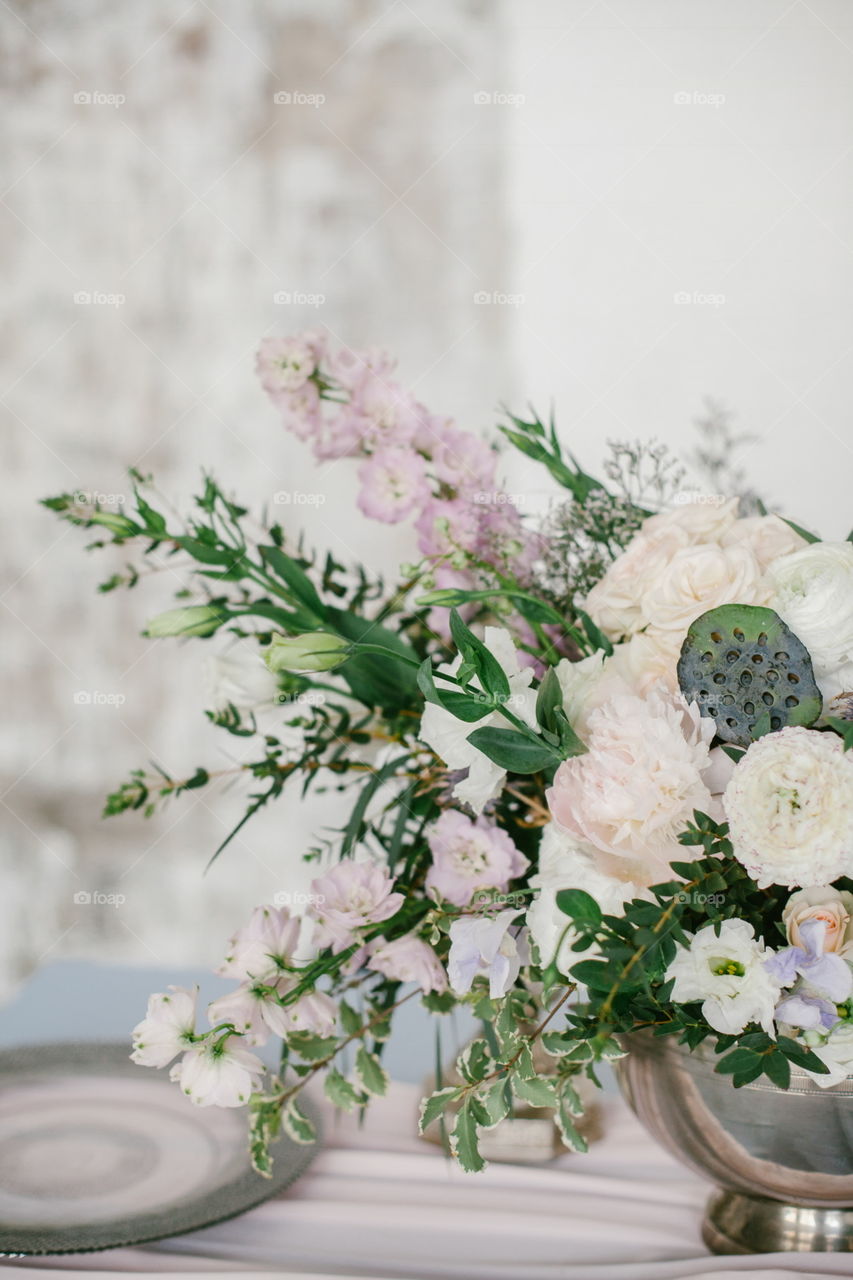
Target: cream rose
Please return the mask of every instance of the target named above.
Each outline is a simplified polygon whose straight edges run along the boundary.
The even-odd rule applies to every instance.
[[[793,946],[803,947],[800,934],[800,927],[808,921],[816,920],[824,923],[826,927],[823,942],[823,951],[849,956],[853,955],[853,894],[825,885],[799,890],[790,897],[783,911],[783,922],[789,943]]]
[[[658,517],[652,517],[634,538],[628,547],[613,563],[602,578],[589,592],[585,604],[586,611],[609,637],[616,640],[643,629],[649,622],[641,607],[644,593],[666,568],[677,552],[689,546],[688,533],[676,525],[664,525],[647,533],[645,527]]]
[[[737,514],[740,498],[734,497],[720,502],[693,500],[685,502],[669,510],[650,517],[644,522],[641,532],[647,535],[657,534],[663,531],[675,529],[686,535],[691,544],[722,541],[728,531],[739,523]]]
[[[764,516],[756,516],[739,519],[723,532],[720,541],[722,546],[744,545],[751,550],[763,572],[774,561],[808,546],[806,540],[793,530],[786,522],[774,514]]]
[[[820,542],[777,560],[770,566],[767,576],[771,592],[770,604],[809,650],[818,684],[826,698],[839,690],[829,688],[840,669],[853,663],[853,544]]]
[[[754,604],[763,602],[766,597],[757,560],[746,546],[721,547],[711,544],[700,544],[677,552],[667,567],[648,584],[641,600],[641,609],[644,617],[653,628],[675,631],[683,635],[698,616],[720,605],[731,603]]]
[[[775,884],[797,887],[823,886],[853,871],[853,753],[845,753],[840,736],[799,727],[789,727],[753,742],[737,765],[723,797],[734,855],[763,888]]]

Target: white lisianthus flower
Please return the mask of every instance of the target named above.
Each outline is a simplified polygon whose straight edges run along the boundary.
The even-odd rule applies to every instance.
[[[264,1064],[256,1055],[232,1043],[235,1037],[230,1036],[223,1040],[208,1039],[187,1051],[181,1060],[172,1067],[170,1077],[193,1103],[200,1106],[238,1107],[247,1104],[252,1093],[260,1088],[264,1071]]]
[[[166,1066],[179,1053],[184,1051],[192,1044],[195,1032],[197,988],[191,990],[171,985],[166,993],[157,993],[149,997],[146,1018],[135,1027],[132,1034],[133,1044],[132,1060],[140,1065],[160,1068]]]
[[[560,829],[553,821],[543,829],[539,850],[539,871],[529,879],[529,887],[535,891],[535,896],[528,907],[526,921],[531,939],[536,945],[542,967],[555,963],[558,970],[565,975],[582,956],[570,950],[577,935],[567,916],[556,905],[557,892],[566,889],[582,889],[592,896],[605,914],[621,915],[625,901],[640,895],[641,891],[630,882],[608,874],[597,866],[594,851]]]
[[[734,855],[747,869],[762,889],[774,883],[792,888],[828,885],[841,876],[853,873],[853,754],[845,753],[841,737],[796,726],[763,737],[751,745],[736,766],[723,798]]]
[[[278,691],[278,679],[267,667],[257,647],[248,647],[242,644],[233,647],[226,653],[210,655],[206,659],[204,671],[207,700],[212,710],[218,712],[225,711],[230,704],[242,711],[251,711],[275,702]]]
[[[643,886],[670,879],[669,863],[679,855],[678,836],[696,809],[709,813],[712,797],[703,775],[713,764],[709,748],[716,728],[710,717],[702,717],[695,703],[688,705],[682,695],[655,688],[644,699],[627,693],[614,697],[589,715],[588,752],[565,761],[558,768],[547,796],[552,815],[564,829],[597,851],[596,864],[607,873]]]
[[[853,1074],[853,1022],[839,1022],[831,1032],[823,1044],[808,1044],[812,1050],[828,1068],[828,1073],[824,1074],[808,1072],[812,1079],[822,1088],[829,1088],[841,1083]]]
[[[768,569],[768,581],[772,592],[770,604],[807,648],[811,657],[816,680],[826,699],[846,690],[837,688],[834,678],[845,666],[850,674],[853,661],[853,545],[849,542],[818,542],[777,560]]]
[[[424,710],[419,736],[443,761],[449,770],[467,770],[467,776],[455,784],[453,792],[455,798],[479,815],[490,800],[497,796],[506,777],[506,772],[468,742],[467,737],[476,728],[491,726],[508,728],[508,721],[497,711],[474,724],[461,721],[442,707],[428,702]],[[509,709],[532,728],[537,729],[535,710],[536,694],[529,686],[533,677],[532,668],[520,666],[517,651],[509,632],[501,628],[485,627],[484,644],[499,662],[507,676],[510,688]],[[452,665],[438,669],[454,675],[461,662],[461,656]],[[470,682],[475,686],[479,683],[474,679]]]
[[[688,947],[678,944],[676,954],[665,975],[667,981],[675,979],[670,998],[679,1004],[702,1000],[702,1015],[713,1029],[721,1034],[738,1035],[751,1023],[758,1023],[768,1035],[774,1035],[774,1011],[782,989],[765,967],[765,961],[772,953],[759,941],[755,939],[752,925],[741,919],[722,921],[718,937],[714,925],[706,925],[693,936]]]

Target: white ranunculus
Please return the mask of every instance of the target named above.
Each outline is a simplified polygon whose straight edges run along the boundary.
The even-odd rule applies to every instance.
[[[487,726],[508,727],[508,721],[497,711],[474,724],[461,721],[443,708],[429,702],[424,709],[419,736],[440,758],[450,770],[467,770],[467,776],[455,784],[453,792],[456,799],[469,807],[476,814],[482,813],[485,805],[499,793],[507,773],[466,740],[474,729]],[[508,678],[510,689],[509,709],[532,728],[537,728],[535,711],[536,693],[529,687],[533,676],[532,668],[520,666],[517,652],[510,633],[506,629],[485,627],[484,643],[500,664]],[[454,674],[462,658],[439,670]],[[478,681],[474,678],[471,683],[477,687]]]
[[[702,1013],[709,1025],[720,1034],[738,1035],[751,1023],[757,1023],[770,1035],[774,1034],[774,1010],[780,994],[780,987],[765,967],[764,961],[770,954],[762,943],[755,939],[752,925],[743,919],[723,920],[718,937],[714,925],[706,925],[693,936],[688,947],[678,944],[676,954],[665,975],[667,981],[675,979],[671,997],[677,1003],[702,1002]]]
[[[530,936],[536,945],[543,968],[554,961],[559,971],[566,975],[573,964],[578,962],[580,955],[570,950],[575,937],[568,918],[557,908],[556,895],[561,889],[582,889],[594,898],[605,914],[621,915],[624,902],[640,894],[640,890],[630,882],[607,874],[596,865],[595,852],[564,832],[553,822],[543,829],[539,850],[539,871],[528,881],[535,894],[527,912],[526,921]]]
[[[248,648],[240,644],[221,654],[208,655],[204,670],[208,704],[216,712],[224,711],[230,704],[242,711],[251,711],[262,706],[274,704],[278,690],[278,681],[275,675],[268,670],[257,647]]]
[[[807,648],[811,657],[817,681],[825,698],[843,690],[833,687],[830,693],[826,687],[841,668],[853,663],[853,545],[849,542],[818,542],[772,562],[767,575],[772,594],[770,604]]]
[[[809,1073],[814,1081],[822,1088],[828,1088],[841,1083],[853,1074],[853,1022],[838,1022],[823,1045],[811,1044],[812,1050],[829,1069],[828,1074]]]
[[[723,797],[734,855],[763,888],[776,883],[790,888],[828,885],[841,876],[853,873],[853,753],[845,753],[840,736],[799,727],[788,727],[752,743],[737,765]]]
[[[709,610],[725,604],[737,603],[750,605],[764,603],[767,596],[758,562],[748,546],[740,545],[723,548],[715,544],[700,544],[679,550],[664,569],[647,586],[641,600],[642,617],[654,628],[676,632],[682,637],[695,619]]]

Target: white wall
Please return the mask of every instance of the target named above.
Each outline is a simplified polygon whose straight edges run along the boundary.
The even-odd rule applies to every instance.
[[[563,436],[586,460],[598,461],[604,439],[655,435],[676,446],[691,446],[690,423],[709,394],[733,409],[738,427],[761,437],[742,457],[759,488],[789,513],[830,536],[844,537],[853,523],[851,411],[853,328],[853,6],[839,0],[645,0],[529,0],[508,6],[510,65],[504,90],[525,98],[517,108],[507,107],[515,263],[509,287],[526,301],[513,310],[514,344],[526,393],[545,406],[553,395]],[[713,300],[676,303],[678,293]]]

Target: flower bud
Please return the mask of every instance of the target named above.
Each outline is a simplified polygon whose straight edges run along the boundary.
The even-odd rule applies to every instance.
[[[350,647],[347,641],[332,633],[317,631],[294,636],[275,635],[264,656],[267,665],[272,672],[290,671],[305,672],[322,672],[332,670],[346,660]]]
[[[191,636],[211,636],[227,618],[227,613],[210,605],[195,605],[176,608],[158,615],[149,622],[143,634],[152,637]]]
[[[424,593],[417,600],[418,606],[431,607],[439,606],[446,607],[452,607],[464,602],[464,595],[458,588],[441,588]]]

